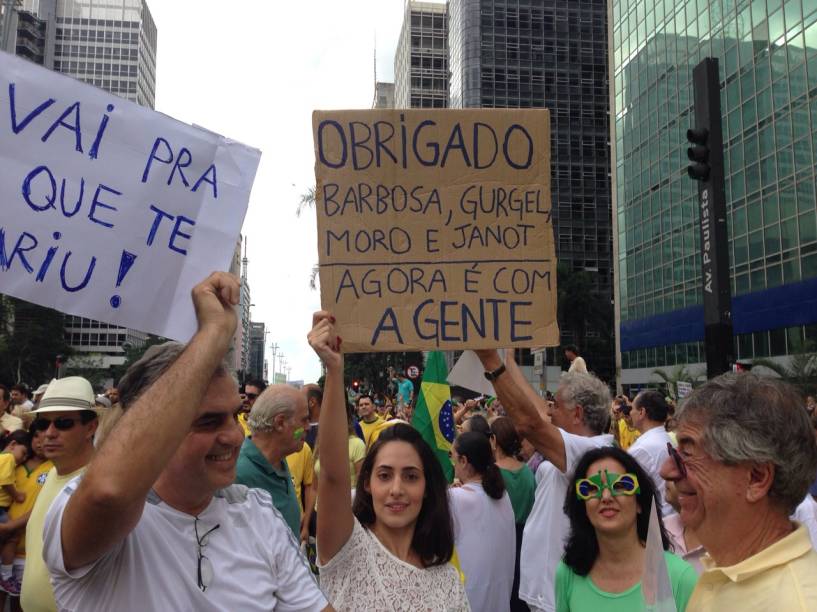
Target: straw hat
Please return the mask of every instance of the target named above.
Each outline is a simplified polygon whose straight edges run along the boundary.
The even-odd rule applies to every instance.
[[[36,410],[30,411],[34,413],[59,412],[89,410],[93,410],[95,406],[95,396],[91,385],[85,378],[75,376],[54,380],[49,384]]]

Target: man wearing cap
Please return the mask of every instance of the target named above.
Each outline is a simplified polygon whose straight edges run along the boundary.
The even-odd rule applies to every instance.
[[[26,612],[41,612],[57,610],[48,570],[43,559],[43,530],[46,514],[53,501],[65,484],[83,471],[93,456],[93,439],[97,426],[97,415],[94,411],[95,397],[90,383],[82,377],[67,377],[50,383],[33,415],[35,419],[32,426],[34,431],[44,431],[43,454],[55,464],[48,474],[31,513],[27,527],[25,544],[27,557],[21,592],[21,605]]]
[[[222,362],[234,336],[240,287],[236,276],[218,271],[192,289],[192,297],[199,328],[186,346],[174,341],[151,347],[118,382],[122,416],[102,443],[84,475],[68,484],[54,501],[44,523],[44,556],[61,610],[198,610],[204,611],[227,610],[332,610],[318,587],[291,531],[275,508],[267,492],[234,484],[236,462],[244,437],[236,419],[242,405],[237,384]]]

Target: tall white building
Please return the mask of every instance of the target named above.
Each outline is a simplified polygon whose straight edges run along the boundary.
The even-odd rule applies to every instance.
[[[406,0],[404,19],[395,55],[394,72],[394,108],[448,108],[448,13],[446,4],[416,0]]]
[[[13,26],[15,40],[4,41],[4,46],[36,62],[144,106],[153,108],[155,100],[157,31],[146,0],[17,0]],[[71,359],[81,366],[105,368],[123,363],[125,347],[142,345],[148,337],[145,333],[81,317],[65,316],[66,336],[76,355]]]

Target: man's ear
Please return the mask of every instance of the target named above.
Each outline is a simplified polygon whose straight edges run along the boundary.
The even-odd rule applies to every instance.
[[[577,425],[581,425],[584,421],[584,410],[582,406],[578,404],[576,404],[573,409],[573,413],[574,423]]]
[[[274,417],[273,421],[275,430],[279,430],[283,429],[285,421],[287,420],[287,416],[283,413],[279,413]]]
[[[760,463],[749,466],[747,489],[746,487],[746,499],[751,503],[755,503],[766,497],[773,484],[775,475],[775,466],[771,463]]]

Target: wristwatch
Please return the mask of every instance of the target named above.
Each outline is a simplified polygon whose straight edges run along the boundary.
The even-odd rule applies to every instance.
[[[492,371],[485,371],[484,375],[487,380],[493,382],[501,375],[506,371],[506,367],[504,363],[499,367]]]

